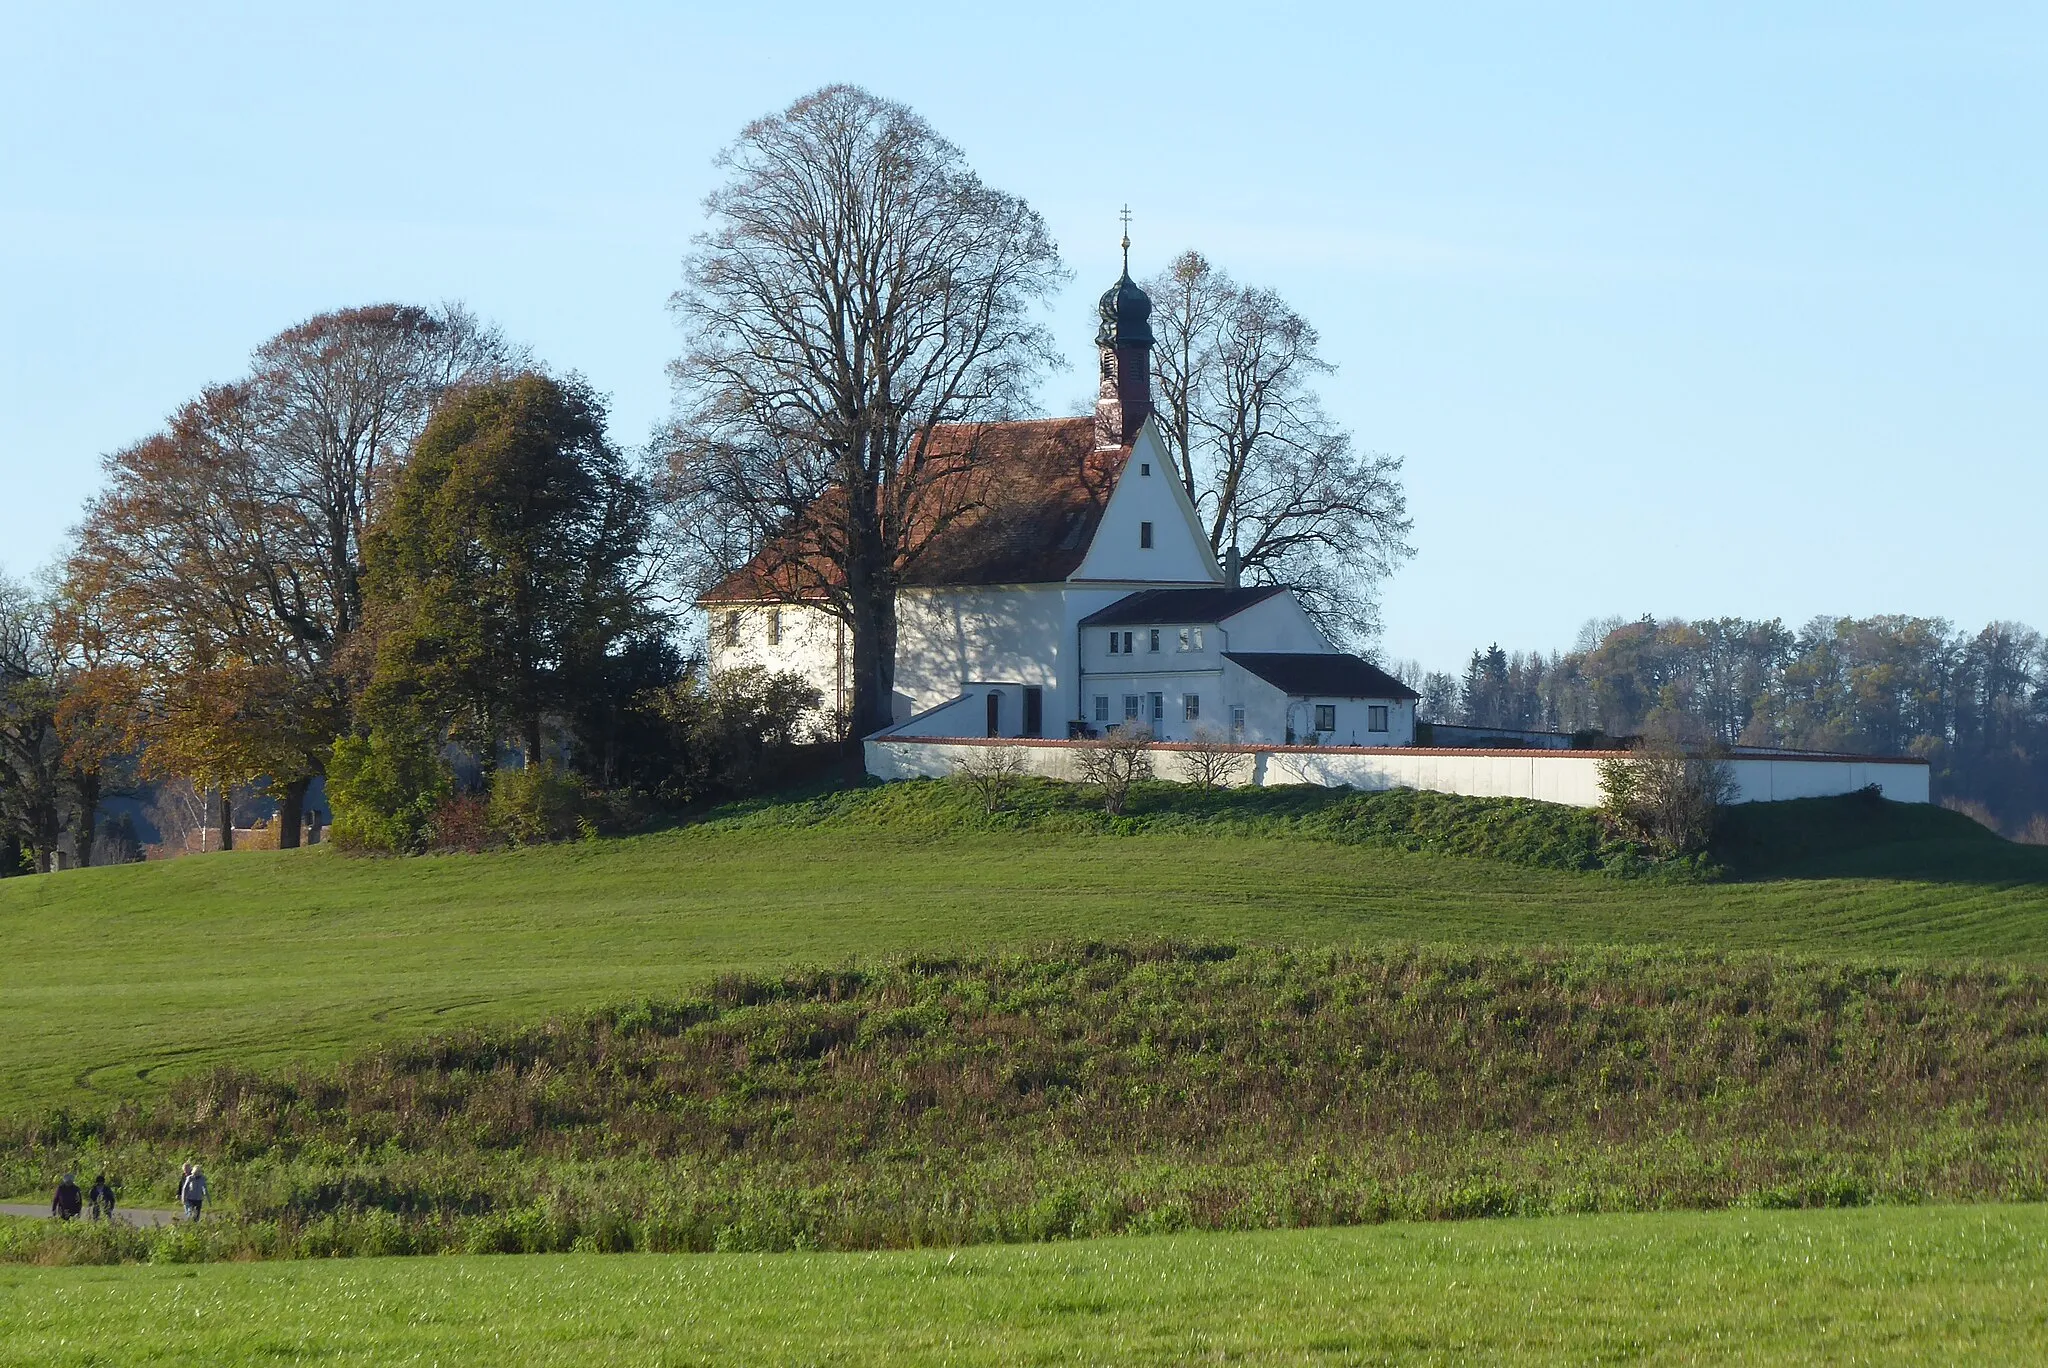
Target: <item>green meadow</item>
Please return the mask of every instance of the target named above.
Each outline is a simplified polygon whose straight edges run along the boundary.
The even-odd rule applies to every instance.
[[[0,1267],[0,1365],[49,1368],[140,1362],[157,1365],[610,1364],[1257,1364],[2030,1362],[2048,1356],[2048,1208],[1987,1206],[1552,1218],[852,1254],[467,1257],[81,1268]]]
[[[1558,814],[1468,803],[1477,836],[1436,817],[1387,834],[1317,820],[1334,801],[1377,812],[1373,798],[1216,797],[1206,811],[1154,796],[1135,819],[1106,824],[1059,797],[1037,810],[982,819],[954,786],[929,783],[778,805],[654,835],[495,853],[392,860],[343,858],[327,850],[233,853],[0,882],[0,1038],[9,1042],[0,1111],[95,1108],[194,1070],[333,1060],[358,1047],[461,1026],[574,1014],[635,997],[684,995],[721,973],[840,964],[910,953],[1018,950],[1057,941],[1167,937],[1252,944],[1339,945],[1399,941],[1493,945],[1653,945],[1886,957],[2048,959],[2048,849],[2010,846],[1956,815],[1922,808],[1882,842],[1859,841],[1810,816],[1813,840],[1750,832],[1730,879],[1675,882],[1548,866],[1597,856],[1549,828]],[[1443,852],[1504,851],[1515,859]]]

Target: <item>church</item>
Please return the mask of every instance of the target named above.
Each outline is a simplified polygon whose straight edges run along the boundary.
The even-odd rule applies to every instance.
[[[1416,693],[1371,663],[1337,648],[1287,586],[1241,584],[1233,553],[1218,562],[1182,478],[1152,419],[1152,302],[1128,274],[1128,241],[1123,274],[1099,300],[1100,390],[1093,416],[943,427],[929,434],[934,450],[973,451],[974,490],[919,557],[899,592],[893,724],[878,737],[1095,738],[1111,728],[1143,728],[1159,741],[1395,748],[1414,744]],[[848,699],[849,643],[843,626],[829,613],[770,593],[760,557],[701,597],[713,671],[749,666],[799,673],[843,713]]]

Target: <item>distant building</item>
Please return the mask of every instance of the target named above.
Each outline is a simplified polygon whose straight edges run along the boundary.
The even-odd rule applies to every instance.
[[[1159,739],[1388,746],[1413,744],[1415,692],[1365,660],[1337,649],[1286,586],[1238,586],[1212,552],[1177,467],[1157,436],[1151,420],[1151,302],[1126,271],[1099,301],[1100,394],[1094,416],[941,428],[930,437],[938,451],[976,449],[974,507],[938,535],[899,595],[894,717],[899,729],[919,735],[1060,739],[1138,722]],[[848,700],[849,641],[832,616],[774,593],[764,556],[703,596],[713,669],[752,665],[800,673],[842,711]]]

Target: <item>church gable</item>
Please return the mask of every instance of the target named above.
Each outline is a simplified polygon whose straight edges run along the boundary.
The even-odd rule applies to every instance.
[[[1192,584],[1222,584],[1225,576],[1208,544],[1173,460],[1157,439],[1155,425],[1148,421],[1139,429],[1082,560],[1072,574],[1071,581],[1123,581]]]

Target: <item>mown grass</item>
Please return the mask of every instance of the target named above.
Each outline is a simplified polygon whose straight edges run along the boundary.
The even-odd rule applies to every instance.
[[[328,851],[244,852],[0,882],[0,1035],[10,1054],[0,1077],[0,1114],[146,1094],[183,1071],[337,1058],[352,1049],[452,1025],[537,1018],[637,996],[683,996],[717,975],[927,951],[951,953],[1082,938],[1165,937],[1334,946],[1399,939],[1497,944],[1653,944],[1929,956],[2048,957],[2048,852],[1924,824],[1876,846],[1836,838],[1772,856],[1786,876],[1701,884],[1663,883],[1318,838],[1285,813],[1176,814],[1148,796],[1137,835],[1102,834],[1075,813],[1033,826],[976,818],[962,789],[925,783],[803,804],[765,804],[698,826],[623,840],[419,860],[346,859]],[[925,816],[888,809],[922,801]]]
[[[2032,1362],[2048,1354],[2048,1211],[2037,1206],[1564,1218],[871,1254],[488,1258],[71,1269],[0,1268],[0,1364],[58,1368],[139,1361],[167,1365],[463,1363],[578,1364],[1250,1364],[1639,1362]]]
[[[17,1188],[47,1185],[61,1169],[110,1172],[133,1205],[192,1155],[205,1158],[224,1211],[198,1231],[114,1234],[43,1224],[0,1233],[0,1259],[45,1261],[504,1252],[850,1249],[1584,1211],[2030,1199],[2048,1197],[2048,973],[1988,967],[1941,968],[1657,951],[1253,950],[1220,945],[1087,945],[1023,955],[721,980],[708,995],[512,1030],[459,1033],[368,1053],[335,1070],[220,1071],[181,1080],[159,1102],[8,1127],[0,1178]]]

